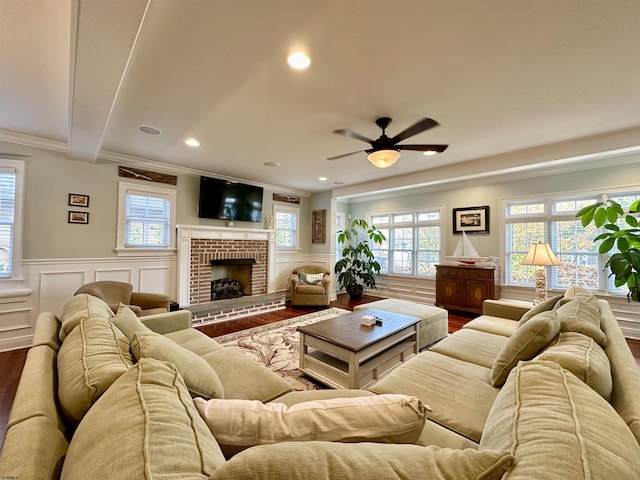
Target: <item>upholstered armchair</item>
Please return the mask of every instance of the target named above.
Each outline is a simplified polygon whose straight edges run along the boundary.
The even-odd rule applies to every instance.
[[[98,297],[105,301],[115,313],[120,303],[127,305],[139,316],[143,316],[169,312],[171,300],[167,295],[154,293],[149,293],[133,292],[133,286],[129,283],[114,281],[99,281],[86,284],[79,288],[75,293],[76,295],[84,293]]]
[[[330,302],[330,296],[329,291],[331,280],[330,273],[324,267],[313,265],[304,265],[293,270],[290,276],[291,292],[291,304],[301,306],[328,306]]]

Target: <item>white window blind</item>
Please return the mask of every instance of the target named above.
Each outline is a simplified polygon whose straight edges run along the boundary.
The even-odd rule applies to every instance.
[[[276,248],[289,249],[297,248],[298,236],[298,213],[296,209],[285,209],[275,208],[275,214]]]
[[[10,277],[12,273],[15,221],[16,193],[16,173],[14,169],[0,168],[0,277]]]
[[[168,247],[171,217],[171,202],[169,197],[164,195],[144,193],[128,190],[126,197],[125,222],[125,247]]]

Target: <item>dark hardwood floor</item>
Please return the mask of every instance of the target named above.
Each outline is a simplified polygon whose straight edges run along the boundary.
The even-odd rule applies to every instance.
[[[3,372],[0,384],[0,445],[3,443],[8,417],[28,349],[21,349],[5,352],[0,352],[0,371]],[[295,307],[287,302],[286,309],[245,318],[204,326],[196,327],[209,336],[214,337],[283,320],[324,309],[320,307]],[[336,301],[331,302],[330,307],[336,307],[351,310],[357,305],[383,299],[380,297],[364,295],[362,300],[358,301],[350,300],[347,294],[341,294]],[[449,312],[449,333],[456,331],[477,315],[460,312]],[[640,367],[640,340],[626,339],[629,345],[639,367]]]

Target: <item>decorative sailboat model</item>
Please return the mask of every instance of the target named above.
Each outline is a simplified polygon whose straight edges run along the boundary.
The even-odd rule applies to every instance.
[[[481,262],[490,262],[490,257],[481,257],[476,250],[463,230],[462,236],[452,256],[446,256],[445,259],[449,261],[453,261],[464,264],[471,265]]]

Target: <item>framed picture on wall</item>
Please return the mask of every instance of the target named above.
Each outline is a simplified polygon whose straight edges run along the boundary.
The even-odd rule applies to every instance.
[[[317,210],[312,212],[312,243],[325,243],[326,239],[326,210]]]
[[[462,234],[463,232],[467,234],[489,234],[489,206],[475,206],[475,207],[453,208],[453,234]]]
[[[68,223],[83,224],[88,224],[89,222],[89,212],[72,211],[68,211]]]
[[[85,195],[79,194],[69,193],[68,198],[68,205],[76,207],[89,207],[89,199],[90,199],[89,195]]]

